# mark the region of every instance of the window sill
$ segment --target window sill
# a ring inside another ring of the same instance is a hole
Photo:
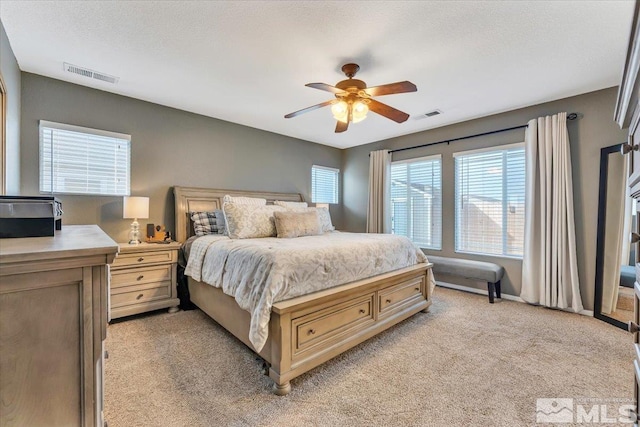
[[[494,258],[507,259],[521,261],[523,260],[523,257],[521,256],[499,255],[495,254],[479,253],[473,252],[455,251],[454,251],[454,253],[464,255],[470,255],[477,256]]]

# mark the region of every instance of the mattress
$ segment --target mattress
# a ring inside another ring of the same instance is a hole
[[[411,266],[420,263],[426,263],[427,259],[423,252],[406,237],[386,234],[369,234],[332,232],[319,236],[309,236],[290,239],[274,238],[246,239],[230,239],[226,236],[214,235],[202,236],[192,242],[185,274],[197,280],[222,289],[225,294],[234,297],[239,306],[251,314],[249,338],[255,349],[259,352],[267,340],[271,308],[274,303]],[[434,288],[435,282],[429,269],[430,287]]]

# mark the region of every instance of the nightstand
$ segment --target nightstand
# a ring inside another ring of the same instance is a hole
[[[167,244],[142,243],[134,246],[126,243],[119,244],[120,252],[111,267],[110,295],[110,318],[112,319],[169,307],[169,313],[178,311],[179,301],[176,288],[178,251],[182,244],[175,242]]]

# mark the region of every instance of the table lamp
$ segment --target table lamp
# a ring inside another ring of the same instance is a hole
[[[133,197],[125,196],[123,200],[123,218],[128,219],[134,218],[134,220],[131,224],[129,235],[129,244],[136,245],[141,242],[140,237],[139,224],[137,220],[138,218],[145,219],[149,217],[149,197]]]

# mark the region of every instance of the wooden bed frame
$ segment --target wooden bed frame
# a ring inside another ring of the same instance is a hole
[[[258,354],[268,363],[268,374],[274,381],[274,392],[278,395],[286,395],[291,391],[290,380],[302,374],[415,314],[420,311],[427,312],[431,304],[431,292],[426,273],[433,265],[424,263],[273,304],[269,327],[269,337],[263,349]],[[179,242],[183,242],[193,234],[188,216],[189,212],[210,211],[221,208],[224,195],[266,198],[270,202],[275,200],[290,201],[303,201],[301,194],[240,191],[181,187],[174,187],[175,203],[176,237]],[[188,282],[191,301],[223,327],[255,351],[249,340],[250,313],[239,307],[234,299],[213,286],[189,278]]]

